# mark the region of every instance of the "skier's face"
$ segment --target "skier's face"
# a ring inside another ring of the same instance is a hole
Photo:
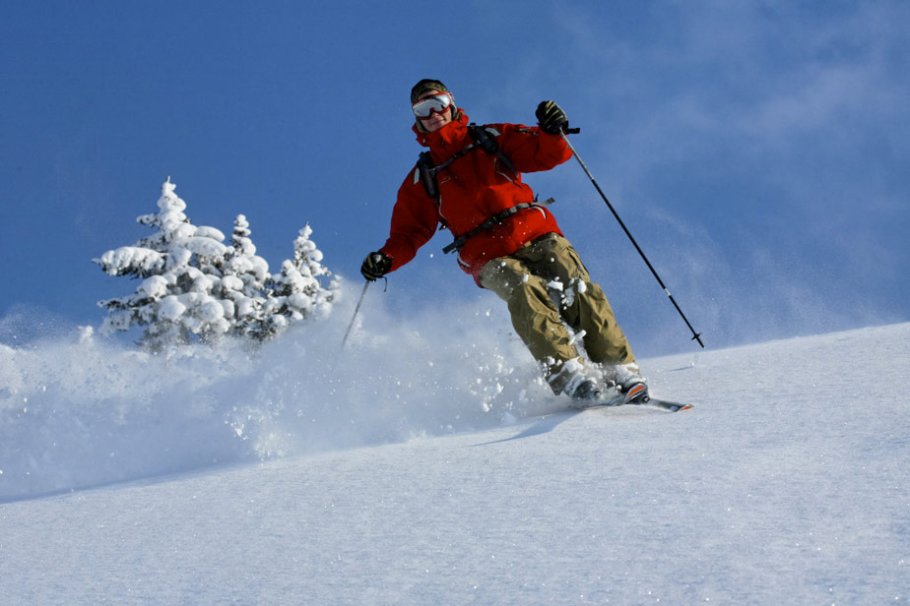
[[[413,104],[412,108],[415,115],[423,127],[429,132],[436,131],[446,124],[451,122],[454,104],[454,99],[450,92],[446,91],[432,93],[424,96]]]
[[[441,128],[452,120],[451,111],[447,111],[440,113],[434,113],[428,118],[420,118],[421,123],[428,132],[433,132]]]

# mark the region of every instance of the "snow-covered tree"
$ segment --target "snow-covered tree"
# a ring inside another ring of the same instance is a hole
[[[268,292],[267,287],[270,276],[268,264],[265,259],[256,255],[256,247],[250,237],[251,233],[249,224],[245,216],[241,214],[236,217],[232,234],[232,244],[225,256],[225,263],[222,269],[222,287],[221,294],[226,306],[231,309],[233,318],[232,335],[247,336],[262,340],[259,336],[259,327],[262,325]]]
[[[185,213],[186,204],[175,192],[175,185],[168,179],[163,185],[157,213],[141,216],[136,220],[156,231],[134,244],[108,251],[95,261],[107,274],[142,279],[132,295],[99,302],[110,311],[102,327],[107,331],[125,331],[135,327],[144,328],[140,344],[153,349],[195,341],[214,342],[224,335],[240,336],[262,341],[275,337],[295,321],[328,316],[339,289],[338,282],[322,264],[323,256],[311,239],[312,228],[308,225],[301,229],[294,245],[294,259],[283,261],[281,272],[271,275],[266,260],[256,254],[249,223],[244,215],[236,216],[230,246],[224,246],[225,235],[214,227],[192,225]]]
[[[327,268],[322,265],[323,254],[309,237],[314,233],[308,223],[300,231],[294,243],[294,259],[284,261],[280,272],[273,277],[273,299],[278,305],[278,313],[292,320],[298,320],[311,317],[323,317],[329,313],[339,288],[338,282]]]
[[[138,222],[156,230],[153,234],[140,240],[136,244],[108,251],[95,261],[108,275],[133,277],[143,279],[132,295],[99,302],[110,311],[102,327],[108,331],[124,331],[136,326],[145,328],[140,343],[152,349],[158,349],[171,343],[187,343],[196,338],[206,341],[214,340],[229,331],[232,324],[220,299],[213,295],[221,285],[217,267],[222,266],[228,249],[222,243],[225,237],[217,228],[193,226],[185,214],[186,204],[175,192],[175,185],[168,179],[162,186],[162,193],[157,203],[158,213],[139,216]]]

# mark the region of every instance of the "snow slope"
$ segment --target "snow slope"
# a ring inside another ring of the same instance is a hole
[[[309,342],[335,343],[344,320],[300,334],[252,359],[237,351],[213,357],[197,353],[164,362],[90,340],[56,340],[25,349],[0,348],[0,596],[9,604],[910,604],[910,378],[910,323],[642,361],[657,393],[696,401],[696,410],[675,414],[633,409],[556,412],[560,404],[535,379],[520,348],[483,309],[455,318],[447,342],[425,317],[409,319],[412,330],[399,330],[373,308],[365,313],[371,325],[393,330],[385,335],[358,330],[351,351],[339,358],[332,347],[313,348]]]

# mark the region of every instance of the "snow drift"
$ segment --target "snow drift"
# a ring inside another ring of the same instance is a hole
[[[304,453],[404,440],[417,435],[437,435],[493,426],[559,405],[538,377],[532,360],[510,331],[507,319],[483,307],[410,318],[402,326],[377,305],[375,296],[368,299],[344,352],[339,347],[352,311],[350,297],[330,319],[306,324],[252,354],[239,342],[212,350],[204,346],[188,346],[159,356],[92,336],[87,330],[67,338],[44,339],[18,349],[0,345],[0,501],[212,466]]]

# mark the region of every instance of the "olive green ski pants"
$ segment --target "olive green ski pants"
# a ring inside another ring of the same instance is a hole
[[[587,358],[592,362],[609,365],[634,362],[635,358],[627,339],[615,319],[614,313],[602,289],[592,281],[577,253],[566,238],[555,234],[549,234],[525,246],[511,255],[495,259],[484,266],[479,275],[479,284],[495,293],[507,303],[514,329],[537,361],[541,363],[549,377],[555,376],[566,361],[576,359],[580,355],[573,341],[572,332],[578,334],[584,331],[583,342]],[[559,393],[559,386],[550,382],[555,392]]]

